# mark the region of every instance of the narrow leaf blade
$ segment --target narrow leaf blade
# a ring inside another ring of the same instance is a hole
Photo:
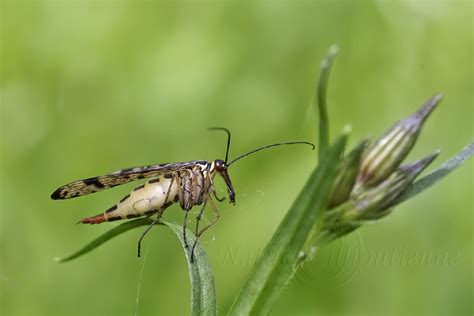
[[[329,120],[327,108],[327,89],[329,76],[332,65],[335,58],[337,54],[339,49],[337,45],[332,45],[329,50],[327,55],[320,65],[321,70],[320,77],[318,83],[316,95],[317,106],[317,110],[319,118],[319,160],[321,160],[324,154],[329,146]]]
[[[216,296],[214,278],[210,262],[206,252],[199,242],[196,245],[194,256],[194,262],[190,262],[191,251],[190,247],[186,248],[184,242],[182,231],[182,226],[177,224],[165,222],[165,223],[176,235],[181,242],[187,258],[189,272],[191,283],[191,300],[191,315],[216,315],[217,313]],[[195,242],[195,235],[188,230],[187,233],[187,240],[190,246]]]
[[[322,217],[322,213],[325,208],[330,190],[336,173],[336,167],[338,163],[346,141],[346,135],[339,138],[335,145],[330,148],[319,165],[312,174],[290,209],[285,216],[281,223],[252,270],[246,282],[229,311],[229,315],[263,315],[268,313],[272,305],[284,289],[284,285],[290,281],[302,259],[300,255],[305,243],[317,227]]]
[[[163,222],[157,225],[166,225],[175,233],[183,248],[187,259],[191,285],[191,315],[209,315],[213,316],[217,314],[216,297],[214,279],[212,269],[207,255],[200,243],[197,243],[195,250],[195,259],[193,263],[190,262],[190,249],[186,248],[184,242],[182,232],[182,226],[177,224],[167,222]],[[68,256],[61,259],[56,259],[57,262],[67,262],[78,258],[86,254],[112,239],[128,231],[139,227],[151,225],[153,220],[149,218],[142,218],[126,222],[111,229],[89,243],[82,248]],[[192,245],[194,243],[195,237],[192,232],[187,231],[187,235],[188,243]]]
[[[64,263],[80,257],[86,254],[110,240],[132,229],[144,226],[152,225],[153,220],[149,218],[142,218],[123,223],[111,229],[87,244],[82,248],[68,256],[63,258],[56,258],[55,261],[60,263]]]

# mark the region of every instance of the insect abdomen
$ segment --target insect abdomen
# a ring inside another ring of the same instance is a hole
[[[175,181],[170,187],[171,182],[171,178],[159,177],[160,178],[151,179],[143,185],[136,187],[130,194],[126,196],[117,204],[113,206],[103,213],[90,217],[82,218],[81,223],[96,224],[103,222],[138,217],[150,214],[164,209],[174,202],[178,192],[178,185]]]

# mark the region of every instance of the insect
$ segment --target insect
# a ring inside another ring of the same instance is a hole
[[[147,182],[137,187],[129,194],[124,197],[117,203],[104,212],[97,215],[81,219],[78,223],[94,224],[157,214],[155,219],[144,231],[138,241],[138,257],[140,257],[141,242],[150,229],[160,220],[165,209],[174,203],[178,203],[184,212],[183,235],[185,247],[189,248],[186,236],[189,212],[194,206],[202,205],[196,219],[195,234],[196,238],[191,249],[191,262],[194,258],[194,249],[200,236],[220,218],[219,211],[213,198],[220,202],[226,199],[217,197],[214,185],[214,178],[217,173],[222,177],[227,187],[229,202],[235,205],[235,192],[227,170],[230,166],[242,158],[261,150],[276,146],[298,144],[306,144],[316,148],[312,143],[301,141],[277,143],[259,147],[241,155],[228,162],[228,157],[231,140],[231,133],[226,128],[215,127],[208,130],[220,130],[227,133],[227,143],[225,160],[217,159],[213,161],[196,160],[187,162],[168,163],[123,169],[104,175],[78,180],[62,186],[52,193],[51,198],[55,200],[73,198],[97,192],[133,181],[141,179],[150,178]],[[200,229],[199,224],[205,208],[209,204],[214,212],[214,217],[210,222]]]

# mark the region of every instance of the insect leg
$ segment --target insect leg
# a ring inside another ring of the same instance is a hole
[[[221,198],[219,197],[218,196],[215,189],[214,184],[214,182],[211,176],[210,177],[208,173],[207,176],[211,184],[210,187],[210,189],[211,187],[210,192],[211,190],[214,196],[218,202],[221,202],[225,200],[225,196]]]
[[[180,205],[184,212],[184,221],[182,230],[183,242],[186,249],[189,247],[186,235],[186,232],[189,212],[193,205],[192,192],[192,177],[193,175],[191,170],[186,169],[181,172],[177,174],[177,180],[179,184],[178,187],[178,194],[180,194],[179,199]]]
[[[214,182],[211,176],[210,177],[208,173],[208,177],[210,181],[211,185],[212,186],[210,186],[213,194],[215,198],[218,202],[221,202],[225,200],[226,199],[225,196],[221,197],[218,196],[215,189],[214,184]]]
[[[184,220],[183,227],[183,235],[184,245],[186,249],[189,248],[188,242],[187,241],[186,233],[187,225],[187,217],[188,219],[189,210],[185,210]]]
[[[220,216],[218,209],[208,192],[208,199],[212,208],[213,209],[215,214],[215,218],[208,224],[204,227],[196,234],[196,238],[193,244],[193,246],[191,252],[191,262],[195,261],[194,260],[194,253],[195,247],[200,236],[218,220]]]
[[[225,197],[219,198],[216,192],[217,191],[213,191],[213,194],[217,201],[220,202],[221,202],[225,200]]]
[[[207,203],[207,200],[203,205],[197,217],[196,218],[196,224],[195,235],[197,236],[199,229],[199,223],[201,219]]]
[[[171,191],[171,189],[176,177],[177,176],[175,172],[173,174],[172,172],[172,177],[168,188],[167,191],[164,202],[164,205],[166,205],[168,201],[169,196]]]
[[[168,187],[164,202],[164,203],[161,209],[157,210],[157,215],[156,219],[152,222],[142,234],[140,238],[139,239],[137,249],[137,256],[140,257],[141,253],[141,242],[145,236],[150,230],[161,218],[163,214],[163,212],[166,207],[170,192],[173,184],[174,178],[174,176],[173,176]]]
[[[141,253],[141,242],[145,236],[150,230],[161,218],[163,212],[162,211],[158,211],[156,219],[154,220],[153,221],[142,234],[138,241],[137,253],[137,257],[140,257]]]

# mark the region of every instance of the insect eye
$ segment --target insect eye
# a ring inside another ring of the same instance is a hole
[[[219,171],[224,171],[226,168],[225,163],[221,160],[216,160],[215,163],[215,168]]]

